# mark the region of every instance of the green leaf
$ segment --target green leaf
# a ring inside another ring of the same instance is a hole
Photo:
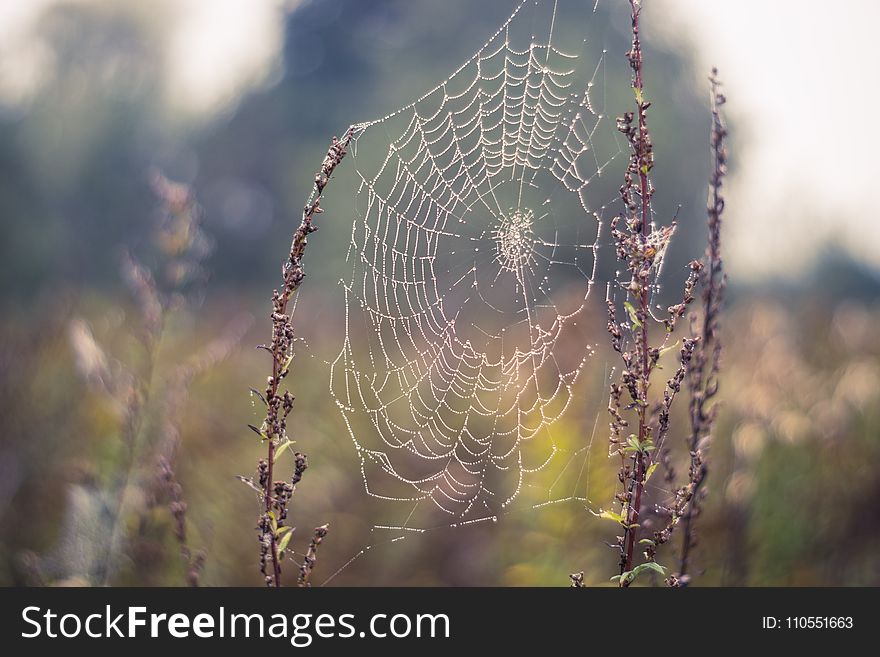
[[[633,87],[634,95],[637,102],[640,106],[643,102],[643,94],[641,89],[637,87]]]
[[[650,438],[640,442],[634,434],[631,434],[627,440],[627,446],[622,450],[626,453],[630,453],[637,452],[647,454],[647,453],[656,449],[653,442]]]
[[[278,544],[278,549],[280,553],[285,550],[293,534],[293,531],[287,531],[283,536]],[[292,528],[288,527],[285,527],[281,530],[287,529],[288,530]]]
[[[269,438],[268,437],[262,430],[251,424],[246,425],[254,432],[261,437],[262,440],[266,440]]]
[[[648,562],[643,565],[647,568],[655,571],[662,575],[665,574],[665,567],[657,563],[652,561],[653,562]]]
[[[616,580],[622,583],[630,583],[635,578],[634,571],[626,571],[620,575],[615,576],[612,580]]]
[[[281,370],[282,373],[288,371],[294,357],[294,354],[291,354],[286,360]]]
[[[275,453],[275,459],[279,458],[290,446],[294,444],[294,441],[287,440],[281,444],[277,449]]]
[[[624,524],[624,520],[623,516],[614,512],[610,511],[605,511],[600,509],[599,513],[594,512],[591,510],[590,512],[595,516],[600,518],[612,520],[620,524]]]
[[[644,482],[647,483],[648,481],[651,477],[656,469],[658,465],[656,462],[649,466],[645,476]]]
[[[636,579],[640,574],[649,570],[655,571],[662,575],[665,574],[665,568],[654,562],[646,562],[636,566],[636,567],[629,571],[624,572],[622,575],[617,575],[611,578],[612,581],[620,581],[626,583],[630,583]]]
[[[661,348],[659,352],[661,356],[672,350],[677,349],[681,340],[676,340],[674,343],[668,346]]]
[[[655,562],[645,562],[637,566],[631,571],[632,575],[632,579],[634,579],[642,573],[650,570],[658,573],[661,575],[665,575],[665,568]]]
[[[631,302],[625,300],[624,306],[629,316],[630,320],[634,327],[641,328],[642,324],[639,320],[637,312],[635,308]]]
[[[655,541],[651,539],[645,538],[639,541],[640,545],[641,544],[655,545]]]
[[[277,533],[278,528],[277,519],[273,511],[269,511],[267,514],[270,520],[270,526],[272,530],[273,535]]]
[[[261,392],[252,387],[249,389],[252,394],[259,398],[264,405],[268,405],[264,397]]]

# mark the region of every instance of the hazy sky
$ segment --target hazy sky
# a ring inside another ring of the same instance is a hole
[[[880,98],[873,68],[877,58],[871,29],[880,23],[879,0],[645,0],[644,32],[681,52],[695,50],[694,82],[704,88],[706,74],[712,64],[719,66],[729,99],[728,112],[737,131],[731,145],[733,169],[729,182],[727,236],[729,270],[741,280],[772,276],[797,277],[819,252],[836,244],[880,270],[880,257],[873,224],[878,220],[864,194],[873,187],[880,140],[872,119]],[[285,18],[303,0],[151,0],[146,4],[114,5],[119,11],[143,11],[161,36],[164,95],[168,108],[179,115],[203,116],[234,103],[242,94],[278,79]],[[24,104],[42,85],[53,84],[52,49],[42,42],[37,27],[40,14],[61,0],[0,0],[0,105]],[[73,4],[107,4],[107,0],[65,0]],[[618,4],[625,10],[625,0],[601,0]]]
[[[113,4],[113,0],[0,0],[0,104],[13,105],[24,103],[43,86],[53,83],[54,62],[52,49],[39,29],[41,19],[55,6],[72,5],[113,7],[116,12],[133,15],[140,24],[149,25],[155,35],[163,76],[163,98],[170,111],[193,117],[204,116],[235,102],[241,95],[276,79],[282,72],[280,60],[283,44],[286,15],[300,4],[303,0],[154,0]]]
[[[878,59],[875,30],[880,21],[880,3],[875,0],[772,0],[645,0],[647,33],[659,33],[674,48],[696,47],[695,79],[704,86],[707,71],[715,63],[727,85],[728,111],[737,129],[731,148],[734,167],[729,189],[727,230],[731,270],[740,279],[768,276],[797,276],[816,254],[836,243],[880,271],[880,251],[876,241],[878,216],[864,193],[879,186],[875,176],[880,142],[874,120],[880,98],[875,66]]]

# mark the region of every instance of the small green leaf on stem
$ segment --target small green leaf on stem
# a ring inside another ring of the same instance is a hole
[[[263,440],[268,440],[268,437],[262,430],[251,424],[246,425]]]
[[[640,574],[649,570],[654,571],[662,575],[665,575],[665,568],[654,562],[645,562],[628,571],[626,571],[620,575],[616,575],[611,578],[611,581],[617,581],[626,584],[633,582]]]
[[[275,453],[276,460],[278,458],[288,449],[294,444],[294,441],[289,440],[285,440],[285,442],[281,443],[277,449]]]
[[[294,531],[288,531],[293,528],[287,527],[283,527],[282,530],[289,530],[285,532],[278,545],[279,552],[283,552],[286,548],[290,541]]]
[[[259,398],[264,405],[268,405],[266,401],[264,396],[259,391],[254,388],[249,388],[249,389],[251,393]]]
[[[665,568],[656,562],[650,561],[637,565],[631,572],[631,579],[633,580],[642,573],[650,570],[658,573],[661,575],[665,575]]]
[[[639,320],[637,312],[635,308],[631,302],[625,300],[624,306],[629,316],[631,322],[635,328],[641,328],[642,324]]]
[[[592,511],[590,511],[593,515],[600,518],[612,520],[618,523],[623,525],[625,521],[624,520],[623,516],[612,511],[601,510],[597,513]]]

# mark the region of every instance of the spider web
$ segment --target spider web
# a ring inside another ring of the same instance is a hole
[[[345,339],[330,371],[330,387],[360,457],[365,490],[372,496],[413,505],[404,522],[379,528],[424,531],[411,523],[417,508],[428,505],[455,526],[495,519],[506,511],[532,475],[544,469],[561,451],[551,429],[572,402],[572,387],[594,350],[582,329],[594,280],[604,205],[594,205],[587,189],[622,151],[602,107],[604,51],[582,37],[589,13],[578,3],[580,25],[563,13],[562,2],[523,0],[508,19],[464,65],[416,101],[380,119],[357,125],[350,157],[358,178],[357,211],[347,255],[351,275],[345,279]]]

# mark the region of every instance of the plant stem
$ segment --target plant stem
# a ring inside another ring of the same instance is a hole
[[[689,409],[691,429],[688,444],[691,456],[690,478],[694,485],[693,494],[684,516],[683,534],[678,576],[685,584],[691,549],[694,543],[693,519],[699,511],[699,492],[708,472],[701,448],[701,440],[709,434],[715,418],[713,409],[707,409],[707,403],[718,393],[717,376],[720,364],[721,344],[718,338],[718,321],[726,281],[724,275],[721,254],[721,223],[725,203],[722,191],[723,181],[726,174],[727,153],[725,143],[727,133],[721,114],[721,108],[726,98],[721,94],[717,71],[713,69],[710,81],[712,120],[711,144],[712,166],[707,205],[709,235],[705,258],[706,262],[701,281],[703,288],[703,315],[699,330],[700,343],[695,356],[695,367],[689,372],[688,383],[691,395]]]
[[[647,244],[650,227],[651,203],[651,191],[648,173],[650,166],[650,148],[646,112],[649,105],[644,100],[643,64],[639,31],[640,5],[638,0],[630,0],[632,24],[632,46],[629,56],[633,74],[632,86],[636,95],[638,108],[638,150],[639,192],[641,204],[641,216],[640,233],[643,246]],[[650,375],[648,321],[650,315],[649,276],[650,265],[643,264],[639,272],[639,302],[641,322],[637,348],[640,359],[640,392],[638,440],[641,445],[648,438],[647,415],[647,404]],[[621,574],[632,569],[633,556],[638,530],[637,524],[639,520],[646,468],[644,452],[638,451],[633,456],[634,465],[633,488],[630,492],[631,500],[628,506],[627,526],[625,533],[624,558],[621,564]]]
[[[302,265],[308,235],[318,229],[313,224],[315,216],[321,212],[320,204],[323,192],[335,168],[344,157],[354,134],[354,128],[350,127],[341,140],[334,137],[320,169],[315,175],[313,191],[309,201],[303,209],[301,224],[294,233],[288,258],[282,267],[283,287],[280,294],[277,289],[273,293],[273,311],[271,315],[273,324],[272,341],[266,349],[272,354],[272,374],[268,380],[265,395],[267,410],[264,428],[268,443],[265,476],[262,483],[262,495],[265,513],[261,519],[261,542],[268,536],[272,574],[265,573],[268,585],[281,587],[281,566],[276,532],[269,529],[273,505],[280,511],[281,502],[273,497],[275,464],[277,449],[286,435],[286,419],[292,408],[293,397],[288,393],[279,394],[280,384],[288,373],[290,359],[293,353],[293,332],[288,303],[300,285],[305,276]]]

